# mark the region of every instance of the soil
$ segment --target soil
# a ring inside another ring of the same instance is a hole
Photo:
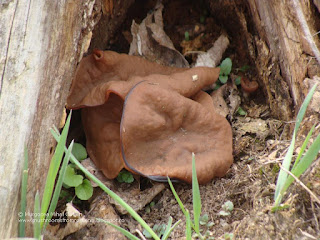
[[[275,213],[271,211],[274,201],[275,185],[279,170],[279,165],[282,161],[289,145],[292,132],[293,122],[277,119],[271,112],[263,92],[260,88],[254,93],[249,95],[245,93],[238,87],[239,95],[241,99],[241,108],[246,112],[246,116],[240,116],[237,112],[227,117],[233,129],[234,143],[234,163],[225,177],[219,179],[215,179],[210,183],[200,187],[202,206],[202,214],[207,214],[213,224],[210,228],[202,227],[213,239],[230,239],[233,233],[233,239],[318,239],[320,235],[320,211],[319,204],[295,181],[282,201],[289,207]],[[251,59],[237,20],[231,13],[222,11],[218,14],[212,15],[218,11],[218,6],[213,6],[204,1],[191,1],[173,0],[164,2],[164,30],[173,42],[176,49],[183,53],[185,46],[185,33],[189,32],[189,50],[196,51],[207,51],[222,33],[228,33],[231,43],[222,58],[231,57],[233,64],[233,74],[240,74],[239,69],[246,65],[251,67],[242,74],[250,79],[259,81],[258,77]],[[165,189],[153,199],[150,207],[150,203],[139,211],[140,216],[151,226],[166,223],[171,215],[173,222],[182,221],[171,235],[171,239],[184,239],[185,233],[185,218],[168,185],[165,183]],[[147,13],[152,10],[156,2],[152,0],[147,1],[137,0],[128,10],[125,18],[117,31],[111,36],[104,49],[108,49],[128,53],[130,37],[130,27],[133,19],[139,23],[143,20]],[[318,196],[320,195],[320,159],[318,158],[300,180]],[[185,207],[192,213],[192,186],[181,183],[174,183],[175,188]],[[121,215],[121,226],[133,233],[142,228],[129,215]],[[72,138],[84,143],[83,134],[79,134],[79,119],[74,116],[71,128]],[[137,192],[151,187],[153,183],[141,178],[139,184],[132,185]],[[222,207],[228,200],[234,204],[234,209],[226,216],[221,215]],[[310,129],[311,123],[317,122],[319,116],[314,117],[310,115],[302,124],[302,129]],[[113,187],[124,192],[129,191],[130,184],[113,183]],[[89,239],[90,234],[72,234],[66,239]],[[295,146],[301,146],[307,130],[298,134],[299,138]],[[221,22],[220,14],[229,14],[232,20]],[[195,55],[189,55],[187,59],[191,64],[195,60]],[[90,212],[81,207],[84,214],[93,217]],[[248,14],[244,5],[239,6],[244,14]],[[194,32],[195,26],[199,26],[200,31]],[[250,31],[254,32],[253,27],[248,23]],[[320,132],[318,127],[314,136]],[[109,239],[118,239],[112,235]],[[91,202],[87,202],[87,209]],[[126,200],[131,201],[129,196]],[[110,203],[106,200],[105,205]],[[217,8],[215,12],[213,7]]]

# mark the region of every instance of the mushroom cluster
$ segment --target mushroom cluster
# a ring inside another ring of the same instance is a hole
[[[223,177],[233,162],[232,149],[232,135],[231,128],[227,120],[215,112],[214,105],[211,97],[200,89],[206,86],[212,85],[219,78],[219,68],[198,67],[189,69],[169,67],[150,62],[142,58],[109,51],[94,50],[93,54],[83,58],[79,65],[68,96],[67,105],[69,109],[81,109],[83,126],[86,136],[86,145],[89,156],[108,179],[116,178],[122,168],[157,181],[165,181],[168,177],[190,183],[192,179],[192,151],[196,157],[196,168],[199,183],[203,184],[209,182],[213,177]]]

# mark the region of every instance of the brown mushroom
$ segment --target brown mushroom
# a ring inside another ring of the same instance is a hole
[[[115,178],[123,167],[131,171],[159,181],[166,180],[167,176],[190,183],[192,175],[191,164],[191,153],[194,152],[196,156],[196,164],[199,183],[206,183],[214,177],[220,177],[224,175],[232,163],[232,137],[231,128],[227,120],[215,112],[211,97],[200,89],[212,84],[219,78],[219,68],[200,68],[185,69],[168,67],[149,62],[141,58],[108,51],[103,52],[96,50],[93,54],[84,58],[79,65],[66,103],[69,108],[82,108],[82,119],[87,141],[87,150],[90,157],[107,178]]]
[[[258,81],[251,81],[246,77],[241,77],[241,86],[244,91],[248,93],[252,93],[256,91],[257,90],[259,86],[257,82]]]

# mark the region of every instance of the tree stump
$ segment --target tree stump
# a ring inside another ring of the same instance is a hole
[[[20,188],[25,145],[29,151],[29,174],[27,200],[29,213],[33,212],[32,208],[35,194],[38,189],[42,195],[48,168],[55,144],[49,130],[54,125],[59,125],[69,88],[76,66],[89,46],[94,26],[103,12],[102,20],[93,31],[97,34],[101,34],[100,40],[95,38],[91,47],[102,47],[110,38],[110,32],[116,32],[125,17],[126,11],[135,0],[120,1],[106,0],[65,1],[17,0],[5,0],[0,3],[0,150],[0,237],[5,238],[17,236],[20,201]],[[212,15],[222,24],[230,37],[238,43],[240,48],[248,49],[246,56],[256,68],[258,82],[262,89],[274,117],[284,120],[290,120],[301,104],[308,89],[304,82],[304,78],[319,75],[319,64],[314,58],[314,51],[305,37],[305,32],[297,18],[297,7],[292,0],[279,0],[261,1],[257,0],[239,1],[207,0]],[[319,0],[301,0],[299,5],[311,33],[315,34],[320,25],[318,10],[320,6]],[[109,35],[104,33],[103,28],[113,21],[114,23],[106,31]],[[27,224],[28,228],[27,235],[32,236],[31,224]],[[311,39],[319,46],[318,34]]]
[[[259,84],[262,88],[270,108],[273,116],[279,119],[288,120],[292,118],[295,110],[299,109],[304,97],[308,91],[308,87],[302,81],[307,77],[312,78],[315,74],[319,73],[319,65],[314,58],[314,53],[306,40],[303,28],[297,18],[297,12],[300,6],[311,33],[315,34],[319,28],[319,20],[318,13],[315,6],[312,1],[305,0],[299,2],[298,7],[294,5],[294,1],[288,0],[283,0],[279,1],[275,0],[268,1],[251,0],[247,1],[207,1],[211,7],[213,15],[217,18],[226,29],[229,35],[236,39],[242,39],[237,43],[244,48],[248,49],[248,53],[247,58],[251,59],[251,63],[256,67]],[[317,46],[320,46],[317,34],[313,39]]]
[[[25,145],[29,151],[29,174],[27,200],[28,206],[27,213],[31,213],[35,194],[38,190],[42,194],[49,165],[55,143],[49,131],[53,125],[59,125],[72,77],[79,58],[82,54],[85,44],[90,38],[90,27],[94,1],[90,0],[82,1],[43,1],[39,0],[33,1],[28,0],[18,1],[2,1],[0,8],[0,27],[1,31],[0,44],[0,73],[1,77],[0,86],[0,182],[0,234],[1,238],[5,238],[17,236],[18,226],[18,214],[20,207],[20,188]],[[29,237],[33,226],[27,223]]]

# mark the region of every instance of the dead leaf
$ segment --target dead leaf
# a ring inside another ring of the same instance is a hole
[[[64,108],[62,114],[61,119],[59,125],[59,129],[63,128],[65,124],[67,113],[66,112],[66,108]]]
[[[102,222],[98,219],[102,219],[107,222],[120,226],[125,220],[120,218],[120,217],[115,211],[113,207],[110,203],[106,194],[101,190],[97,190],[99,193],[94,196],[96,196],[92,201],[90,205],[90,209],[87,215],[89,222],[86,227],[77,232],[72,235],[69,239],[99,239],[118,240],[122,240],[127,239],[120,232],[111,226],[108,225],[104,222]]]
[[[234,128],[237,129],[237,133],[242,136],[248,133],[249,134],[254,134],[260,139],[265,139],[270,133],[270,129],[267,123],[267,121],[260,119],[254,119],[247,117],[245,118],[236,118],[240,121],[236,121],[233,125]]]
[[[106,194],[99,194],[97,198],[94,199],[90,206],[90,217],[93,219],[99,218],[116,225],[119,227],[124,220],[120,218],[120,217],[116,212],[113,207],[110,203]],[[90,232],[96,232],[97,234],[94,239],[108,239],[112,240],[113,239],[118,240],[126,239],[126,237],[124,236],[117,230],[111,226],[110,226],[105,223],[99,223],[95,222],[97,223],[91,225],[90,228]]]
[[[226,117],[229,113],[229,109],[224,99],[224,92],[226,91],[227,85],[223,85],[218,89],[217,90],[212,92],[211,95],[213,102],[216,108],[215,109],[221,116]]]
[[[131,28],[131,32],[133,37],[132,41],[130,45],[129,55],[144,56],[148,61],[156,62],[163,65],[179,67],[189,67],[188,63],[182,54],[175,49],[173,43],[163,30],[163,20],[162,16],[163,4],[157,4],[155,10],[144,19],[140,25],[136,24],[134,19]]]
[[[217,90],[212,92],[211,95],[214,104],[217,112],[221,115],[225,117],[229,115],[231,119],[236,112],[239,107],[241,102],[241,97],[240,99],[239,93],[236,86],[232,83],[229,83],[222,86]]]
[[[48,225],[45,231],[45,239],[55,240],[62,239],[68,235],[78,231],[84,227],[88,224],[88,220],[75,208],[73,207],[72,203],[67,203],[65,212],[66,210],[67,219],[58,219],[56,220],[61,220],[62,223],[68,223],[64,226],[59,225],[61,224],[53,225]]]

